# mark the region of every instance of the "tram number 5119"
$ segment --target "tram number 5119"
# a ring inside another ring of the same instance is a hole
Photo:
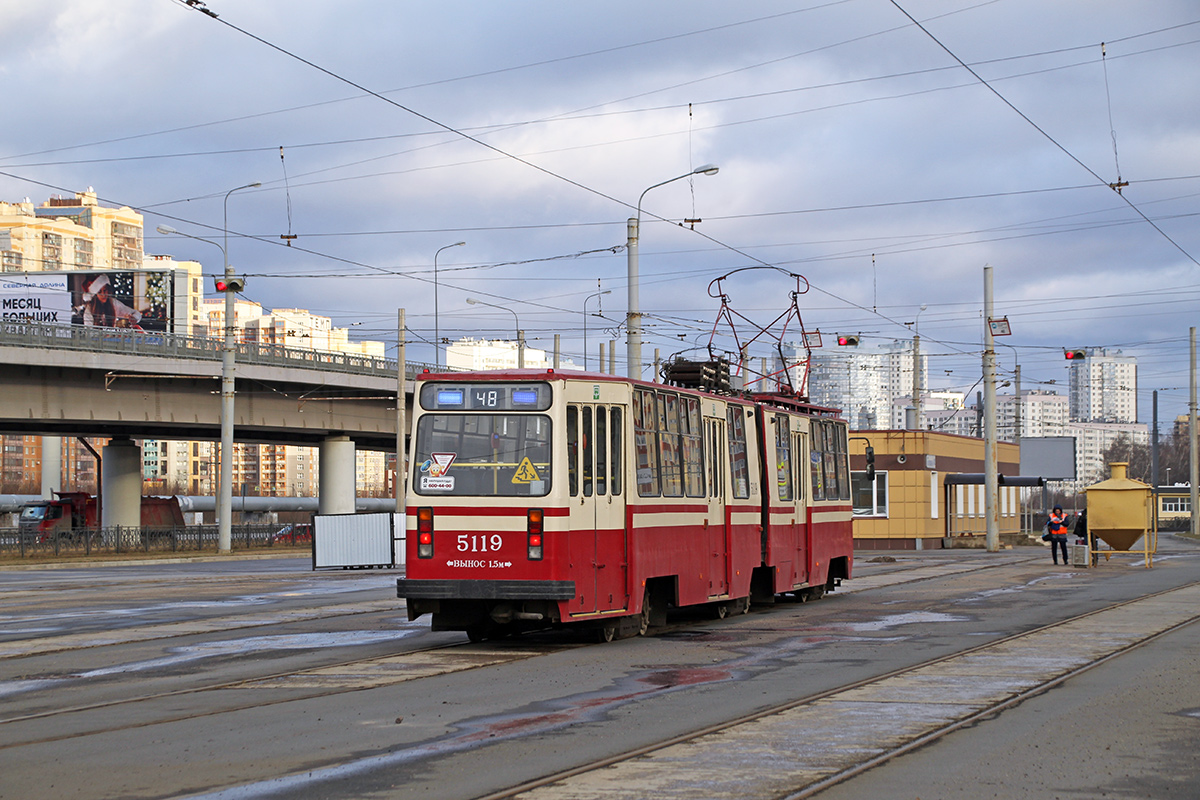
[[[462,552],[485,552],[500,551],[502,543],[502,538],[499,534],[483,535],[460,534],[457,538],[457,551]]]

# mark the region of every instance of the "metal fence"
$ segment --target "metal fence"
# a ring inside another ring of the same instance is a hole
[[[0,323],[0,345],[94,352],[208,361],[221,361],[223,340],[219,339],[125,329],[16,322]],[[355,354],[290,348],[279,345],[240,342],[235,344],[237,363],[296,368],[387,377],[395,377],[397,368],[397,360]],[[407,362],[406,375],[412,378],[426,368],[437,369],[425,363]]]
[[[166,553],[218,551],[218,527],[214,525],[197,526],[152,528],[130,527],[109,527],[45,533],[28,531],[22,532],[17,528],[0,528],[0,557],[33,558],[51,556],[117,555],[124,553]],[[279,547],[311,547],[311,525],[236,525],[232,527],[231,545],[234,550]]]

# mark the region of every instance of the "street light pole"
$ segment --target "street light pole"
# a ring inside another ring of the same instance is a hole
[[[587,296],[584,301],[583,306],[583,345],[584,361],[583,365],[585,372],[587,367],[587,314],[586,310],[587,302],[594,297],[599,297],[604,295],[611,294],[611,290],[603,290]],[[600,371],[603,371],[603,365],[600,365]]]
[[[222,355],[221,406],[220,422],[221,430],[220,471],[220,483],[217,507],[218,525],[218,553],[227,553],[231,551],[232,494],[234,418],[235,368],[235,292],[230,288],[226,288],[224,302],[224,339]],[[223,206],[224,258],[224,276],[227,287],[234,276],[228,257],[228,200],[230,195],[240,190],[261,187],[261,181],[230,189],[225,195]]]
[[[653,185],[644,190],[639,198],[636,216],[627,220],[627,271],[628,293],[627,326],[627,376],[633,378],[641,379],[641,350],[642,342],[639,291],[639,265],[638,250],[641,204],[646,194],[653,189],[695,175],[716,175],[720,168],[714,164],[706,164],[689,172]]]
[[[484,302],[474,298],[467,298],[467,303],[473,305],[482,305],[507,311],[513,314],[516,328],[517,344],[517,365],[518,369],[523,369],[525,365],[524,356],[524,339],[523,332],[520,327],[519,319],[515,311],[505,307]]]
[[[435,366],[441,367],[441,343],[439,323],[438,290],[439,283],[438,278],[438,255],[444,250],[453,247],[462,246],[466,244],[465,240],[441,247],[435,252],[434,263],[434,294],[435,316]]]

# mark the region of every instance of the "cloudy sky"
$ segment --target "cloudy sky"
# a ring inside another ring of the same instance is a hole
[[[248,277],[246,296],[270,308],[299,307],[330,316],[357,336],[395,342],[396,309],[407,309],[409,359],[432,361],[435,327],[442,336],[512,336],[513,314],[465,302],[469,296],[514,311],[532,346],[549,349],[561,333],[564,355],[582,363],[584,324],[591,367],[600,341],[616,338],[622,363],[627,283],[626,222],[646,189],[714,162],[721,172],[656,187],[642,201],[641,294],[647,360],[706,345],[720,308],[709,282],[749,266],[721,283],[736,313],[766,323],[785,313],[800,274],[812,288],[798,298],[803,326],[831,346],[836,333],[857,333],[867,345],[908,337],[917,318],[933,386],[973,393],[980,388],[985,264],[993,266],[996,316],[1007,316],[1014,332],[997,349],[1002,372],[1021,363],[1023,388],[1066,389],[1065,347],[1109,347],[1138,357],[1141,419],[1150,421],[1150,392],[1159,389],[1161,417],[1187,412],[1188,329],[1200,319],[1200,7],[1192,0],[865,0],[441,3],[352,0],[206,0],[212,18],[177,0],[0,0],[0,69],[5,124],[0,127],[0,201],[43,200],[93,186],[105,205],[129,205],[146,215],[146,250],[221,268],[216,248],[154,233],[157,224],[220,239],[225,192],[259,180],[228,199],[231,262]],[[728,350],[734,341],[723,326],[713,346]],[[440,252],[435,320],[433,257]],[[750,355],[769,354],[761,338]]]

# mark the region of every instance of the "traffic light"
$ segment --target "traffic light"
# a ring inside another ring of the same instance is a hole
[[[846,335],[838,334],[837,341],[839,346],[859,346],[859,336],[855,335]]]
[[[1066,360],[1081,360],[1086,358],[1086,352],[1082,349],[1068,349],[1064,351]]]
[[[227,278],[217,277],[215,280],[215,287],[218,292],[230,292],[239,293],[243,291],[244,287],[244,279],[236,277]]]

